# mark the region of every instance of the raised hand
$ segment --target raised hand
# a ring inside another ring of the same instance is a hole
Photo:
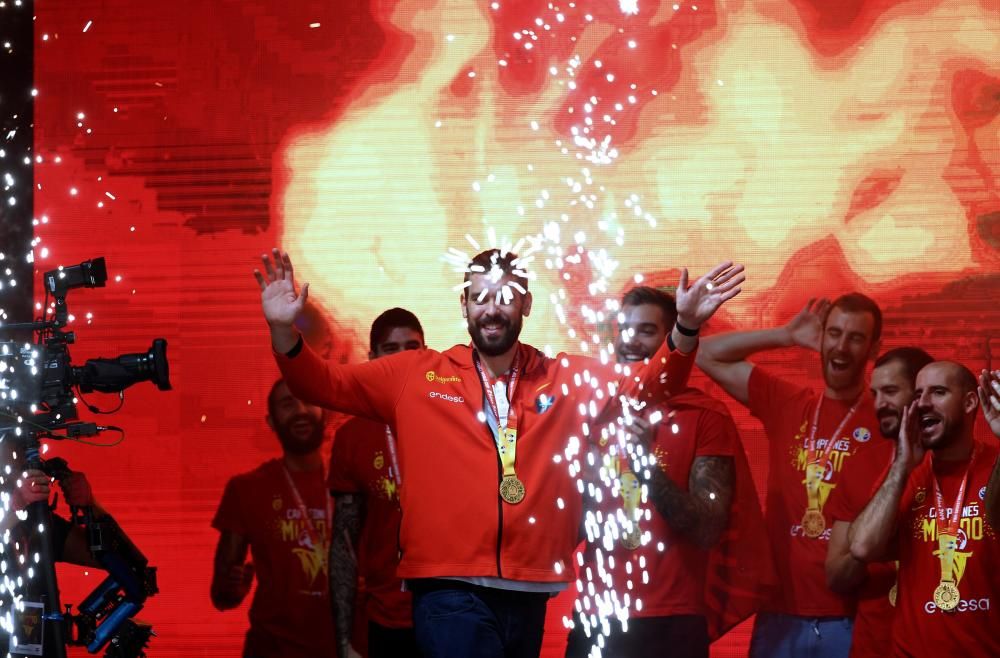
[[[301,312],[308,296],[308,283],[304,284],[300,294],[296,290],[293,275],[293,268],[288,254],[275,248],[272,250],[273,262],[266,253],[261,256],[266,276],[258,269],[254,269],[254,275],[260,287],[263,312],[266,320],[272,328],[291,328],[295,320]]]
[[[899,433],[897,442],[896,461],[900,466],[906,469],[906,474],[911,472],[924,460],[926,449],[920,440],[919,415],[917,409],[918,401],[914,400],[908,405],[903,410]]]
[[[831,301],[825,298],[809,300],[805,307],[784,326],[794,345],[819,352],[821,348],[823,328],[831,307]]]
[[[676,300],[679,323],[689,329],[696,330],[714,314],[722,304],[739,294],[741,290],[740,286],[745,280],[743,265],[735,265],[729,260],[715,267],[709,272],[688,285],[688,269],[682,269],[679,283],[676,292]]]
[[[984,416],[989,425],[991,430],[996,437],[1000,438],[1000,370],[987,371],[983,370],[980,375],[978,393]]]

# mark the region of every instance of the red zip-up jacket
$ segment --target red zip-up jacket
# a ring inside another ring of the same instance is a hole
[[[569,560],[577,543],[581,514],[581,497],[563,454],[574,436],[583,444],[599,435],[599,422],[613,422],[620,412],[619,395],[651,399],[684,389],[695,357],[662,347],[646,366],[635,367],[627,374],[617,374],[615,365],[602,365],[595,359],[561,354],[553,359],[521,343],[521,372],[513,403],[518,419],[516,471],[526,488],[526,497],[518,504],[504,503],[498,492],[502,472],[494,438],[484,418],[484,392],[470,346],[456,346],[444,352],[428,349],[408,351],[359,364],[340,364],[323,360],[306,346],[292,358],[276,353],[276,360],[292,393],[303,401],[391,425],[396,437],[402,478],[399,576],[404,579],[439,577],[496,577],[520,581],[567,582],[573,571]],[[590,437],[583,435],[582,424],[590,423]],[[608,383],[616,383],[615,395],[609,395]]]

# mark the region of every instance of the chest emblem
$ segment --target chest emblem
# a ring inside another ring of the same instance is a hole
[[[556,399],[555,396],[542,393],[536,399],[535,403],[536,411],[540,414],[544,413],[550,409],[553,406]]]

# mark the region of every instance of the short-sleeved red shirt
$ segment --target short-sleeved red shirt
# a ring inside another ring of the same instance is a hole
[[[1000,534],[986,520],[984,504],[986,486],[1000,450],[995,442],[980,444],[971,468],[968,460],[957,462],[938,462],[928,458],[911,474],[900,502],[898,521],[899,560],[900,564],[897,606],[893,634],[893,655],[900,658],[944,654],[971,658],[1000,656],[1000,598],[1000,556]],[[941,580],[942,570],[941,559],[934,553],[939,549],[934,477],[938,479],[946,509],[953,506],[967,468],[969,476],[962,508],[953,568],[961,600],[954,611],[946,612],[934,606],[934,593]]]
[[[249,614],[250,626],[246,637],[245,654],[270,658],[299,658],[303,656],[334,655],[335,648],[333,624],[328,595],[328,560],[329,538],[327,493],[322,471],[290,473],[306,508],[319,542],[313,541],[287,480],[282,460],[274,458],[253,471],[234,477],[228,482],[212,524],[217,530],[238,534],[248,539],[257,582]]]
[[[828,469],[821,484],[819,505],[824,514],[826,529],[818,538],[807,537],[801,524],[808,503],[805,485],[805,472],[812,422],[820,395],[810,388],[780,379],[756,365],[749,379],[749,409],[754,416],[761,420],[769,440],[769,477],[766,510],[766,522],[773,549],[778,579],[782,586],[778,597],[767,606],[768,611],[807,617],[850,616],[854,614],[853,601],[830,591],[826,583],[825,562],[832,520],[825,510],[825,504],[831,492],[840,485],[844,470],[884,465],[876,454],[882,438],[877,434],[878,424],[870,394],[865,393],[856,411],[835,441]],[[823,450],[835,430],[855,401],[824,398],[816,436],[817,449]]]
[[[358,493],[365,497],[365,515],[358,550],[359,574],[365,581],[365,607],[368,618],[381,625],[393,628],[412,627],[411,593],[401,591],[401,581],[396,575],[399,558],[398,538],[400,523],[399,500],[386,433],[386,426],[363,418],[353,418],[338,429],[335,435],[328,481],[328,485],[332,493]]]
[[[631,551],[618,542],[608,554],[613,558],[614,567],[610,568],[615,586],[621,592],[629,591],[634,599],[642,602],[633,608],[632,616],[705,615],[705,580],[708,561],[706,550],[698,547],[672,529],[664,518],[653,507],[649,521],[639,521],[640,530],[650,532],[651,541]],[[688,492],[690,471],[695,458],[703,456],[719,456],[732,457],[737,446],[737,431],[731,418],[709,409],[689,407],[672,410],[667,406],[662,409],[663,419],[657,426],[653,448],[658,464],[679,489]],[[613,502],[621,508],[621,499]]]
[[[885,658],[891,650],[892,642],[891,630],[896,609],[890,604],[889,593],[896,580],[897,567],[893,561],[868,564],[867,577],[857,592],[857,610],[854,624],[850,658]],[[869,458],[871,467],[846,470],[842,475],[840,485],[831,494],[825,509],[833,521],[853,522],[878,490],[893,459],[896,447],[896,441],[878,438],[878,443]],[[882,467],[875,468],[881,461]],[[878,469],[878,475],[872,475]]]

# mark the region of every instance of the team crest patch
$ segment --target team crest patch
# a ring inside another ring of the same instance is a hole
[[[979,491],[978,495],[979,495],[980,500],[985,500],[986,490],[986,486],[983,486]]]
[[[542,393],[536,399],[536,411],[540,414],[544,413],[553,406],[555,400],[555,396],[549,395]]]
[[[865,443],[870,440],[872,435],[870,431],[866,428],[862,427],[857,427],[859,428],[855,428],[852,435],[854,440],[860,443]]]

